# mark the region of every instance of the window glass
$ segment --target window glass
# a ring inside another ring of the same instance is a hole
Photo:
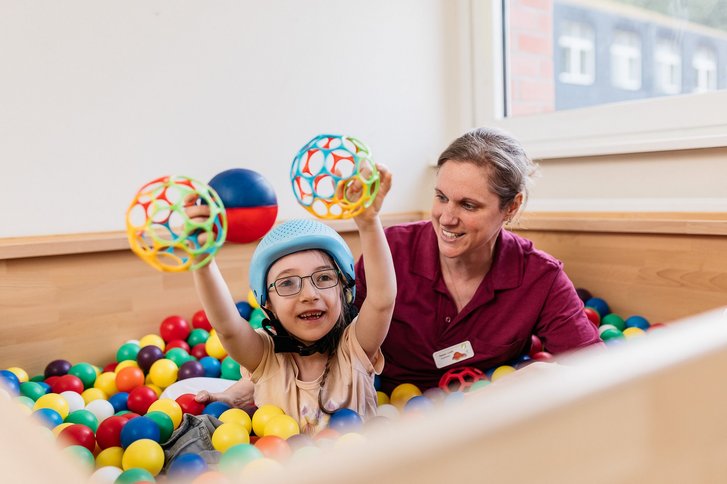
[[[727,0],[550,0],[508,0],[503,18],[505,45],[505,116],[513,117],[650,98],[727,89]]]

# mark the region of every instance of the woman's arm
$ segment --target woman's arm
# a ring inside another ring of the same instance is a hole
[[[366,271],[367,285],[371,288],[362,304],[356,325],[356,337],[369,358],[374,358],[387,334],[392,316],[397,291],[395,272],[391,253],[385,237],[383,228],[379,215],[382,204],[391,186],[391,174],[385,166],[378,165],[380,176],[380,186],[375,200],[367,209],[354,219],[359,232],[363,256],[366,261]]]

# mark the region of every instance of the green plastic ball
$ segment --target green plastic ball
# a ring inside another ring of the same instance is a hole
[[[236,475],[250,462],[263,458],[262,452],[252,444],[238,444],[229,448],[221,455],[218,466],[220,471],[228,475]]]
[[[84,385],[84,389],[87,389],[93,387],[97,376],[97,373],[95,367],[89,363],[82,362],[74,365],[69,369],[68,373],[77,377],[82,381]]]
[[[196,346],[198,344],[205,343],[209,337],[209,332],[201,328],[196,329],[192,330],[186,342],[192,347]]]
[[[99,423],[97,417],[91,412],[85,409],[81,409],[70,413],[63,422],[67,423],[82,424],[90,428],[95,434],[98,428]]]
[[[121,345],[117,351],[116,355],[116,359],[118,363],[128,360],[136,360],[140,347],[138,343],[133,343],[129,342]]]
[[[166,358],[174,362],[178,366],[176,367],[181,367],[183,364],[191,359],[194,359],[187,351],[182,348],[173,348],[166,352],[165,357]]]
[[[16,402],[29,408],[32,410],[35,404],[34,400],[26,396],[21,395],[15,398]]]
[[[605,325],[609,324],[613,326],[620,331],[623,331],[625,328],[625,320],[618,315],[614,313],[610,313],[602,317],[601,321],[601,325]]]
[[[221,378],[231,380],[239,380],[241,377],[240,364],[233,359],[227,355],[221,363]]]
[[[150,472],[145,469],[139,468],[130,468],[119,475],[119,476],[114,482],[114,484],[134,484],[142,482],[146,482],[155,483],[156,481],[154,477]]]
[[[159,411],[148,412],[145,416],[151,419],[156,423],[160,430],[160,442],[163,443],[167,441],[172,434],[174,430],[174,425],[172,420],[170,416],[163,412]]]
[[[624,337],[623,333],[616,328],[608,328],[600,334],[601,338],[604,342],[606,342],[612,339],[623,339]]]
[[[65,454],[73,456],[71,458],[76,460],[89,469],[94,469],[95,465],[95,459],[92,453],[86,448],[82,446],[78,445],[72,445],[62,449]]]
[[[36,382],[28,381],[30,382],[24,382],[20,384],[20,393],[25,396],[35,401],[46,393],[46,388]]]
[[[44,382],[45,380],[45,376],[42,374],[38,374],[40,375],[36,375],[29,379],[29,381],[34,382]]]
[[[253,329],[258,329],[262,327],[262,321],[267,318],[263,310],[259,308],[255,308],[251,313],[250,317],[248,321],[250,325]]]

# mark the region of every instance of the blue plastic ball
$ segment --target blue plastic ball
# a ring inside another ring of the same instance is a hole
[[[625,322],[625,327],[627,328],[632,327],[636,327],[641,329],[645,331],[651,326],[647,319],[638,315],[634,315],[627,318]]]
[[[241,317],[248,321],[250,320],[250,317],[253,310],[252,306],[246,301],[236,301],[236,307]]]
[[[63,419],[60,414],[60,413],[55,410],[48,408],[40,408],[40,409],[33,411],[32,415],[38,419],[42,424],[51,429],[63,423]]]
[[[221,374],[221,364],[219,360],[211,356],[207,356],[200,359],[199,362],[202,366],[204,370],[204,376],[212,378],[218,378]]]
[[[344,433],[358,430],[361,428],[363,421],[360,415],[354,410],[346,408],[342,408],[334,412],[330,417],[328,424],[328,428],[334,429],[340,433]]]
[[[8,370],[0,370],[0,387],[4,386],[7,390],[11,392],[15,395],[19,395],[20,391],[20,384],[19,380],[15,374]]]
[[[597,311],[602,318],[611,312],[609,306],[604,299],[593,297],[586,301],[585,306],[591,307]]]
[[[208,466],[204,459],[199,454],[187,453],[176,457],[171,463],[169,467],[168,474],[169,478],[187,481],[192,479],[208,470]]]
[[[124,425],[121,430],[120,439],[122,447],[125,449],[132,443],[141,439],[149,439],[159,443],[161,431],[157,423],[150,418],[141,416],[133,418]]]
[[[129,396],[128,392],[120,392],[115,394],[108,398],[109,403],[111,403],[113,407],[115,413],[126,410],[128,410],[127,401]]]
[[[374,388],[378,391],[382,390],[381,389],[381,380],[379,375],[375,375],[374,378]]]
[[[222,402],[216,401],[217,402],[212,402],[205,407],[201,414],[214,416],[215,418],[219,418],[221,414],[232,407],[227,404]]]
[[[404,406],[404,412],[412,411],[416,411],[420,410],[423,411],[427,411],[435,407],[434,406],[433,402],[428,398],[422,395],[418,395],[413,397],[408,400]]]

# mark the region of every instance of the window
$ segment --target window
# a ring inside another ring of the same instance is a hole
[[[706,47],[699,47],[696,51],[692,63],[695,73],[696,81],[695,92],[703,92],[715,90],[717,87],[717,56],[713,49]]]
[[[611,83],[616,87],[627,90],[639,90],[642,85],[642,73],[641,64],[642,60],[641,47],[641,39],[636,33],[627,31],[620,30],[615,32],[612,45],[610,49],[611,61]]]
[[[650,0],[506,0],[499,1],[472,0],[461,7],[463,36],[471,42],[464,58],[471,58],[472,126],[498,126],[516,135],[536,159],[727,146],[727,111],[714,108],[727,103],[727,18],[723,13],[724,1],[694,0],[683,4],[676,10],[668,8],[675,0],[655,2]]]
[[[559,36],[558,45],[561,50],[562,65],[559,76],[560,80],[565,83],[585,85],[593,84],[595,76],[595,56],[594,31],[589,25],[580,22],[566,21],[563,27],[563,33]]]
[[[655,56],[656,67],[655,71],[656,87],[658,92],[666,94],[677,94],[681,92],[682,86],[682,79],[681,58],[678,45],[674,40],[666,39],[661,39],[656,43]]]

